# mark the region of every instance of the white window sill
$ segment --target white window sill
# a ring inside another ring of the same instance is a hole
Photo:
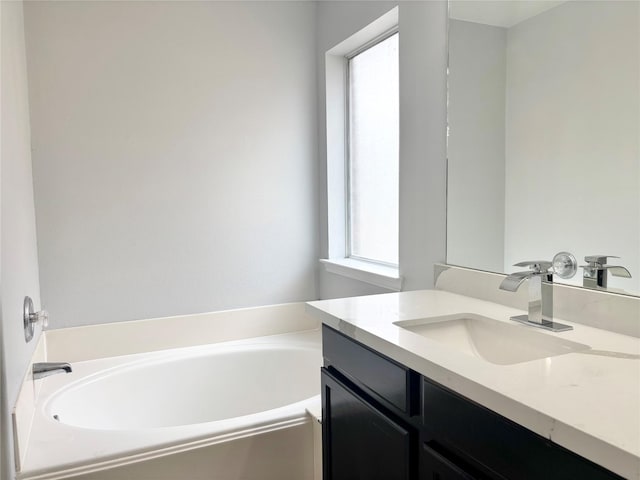
[[[341,258],[339,259],[320,259],[320,261],[328,272],[340,275],[367,283],[395,291],[400,291],[402,286],[402,279],[399,275],[399,271],[397,267],[392,267],[350,258]]]

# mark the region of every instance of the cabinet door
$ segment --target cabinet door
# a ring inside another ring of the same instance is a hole
[[[341,381],[323,369],[322,374],[323,442],[324,480],[410,480],[412,468],[411,447],[412,436],[409,430],[390,418]]]

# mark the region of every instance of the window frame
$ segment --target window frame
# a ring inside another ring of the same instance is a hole
[[[352,179],[351,130],[351,62],[354,58],[397,34],[399,39],[399,27],[397,23],[393,26],[368,41],[363,43],[345,55],[345,81],[344,88],[345,98],[344,117],[345,148],[344,157],[345,179],[345,244],[344,248],[345,254],[345,258],[389,268],[395,269],[399,269],[399,258],[397,263],[391,263],[376,259],[354,255],[352,252],[352,220],[351,209]],[[399,236],[399,230],[395,233]]]
[[[325,113],[324,124],[326,155],[326,245],[325,258],[320,258],[319,262],[326,272],[392,291],[402,291],[403,279],[400,273],[400,266],[383,265],[369,260],[363,260],[347,257],[347,216],[346,140],[346,86],[347,55],[352,54],[378,40],[396,28],[399,33],[399,7],[396,5],[378,18],[325,51],[324,55]],[[399,263],[402,264],[401,250],[399,250]]]

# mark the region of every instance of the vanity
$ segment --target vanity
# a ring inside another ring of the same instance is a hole
[[[538,331],[508,320],[522,310],[445,291],[425,290],[310,302],[307,309],[323,321],[323,367],[322,371],[324,479],[336,480],[357,478],[376,479],[601,479],[640,479],[640,339],[571,322],[574,330],[558,333]]]

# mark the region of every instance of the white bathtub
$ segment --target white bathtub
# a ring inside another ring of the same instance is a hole
[[[311,422],[305,409],[317,407],[320,386],[319,372],[321,359],[319,331],[307,331],[216,344],[86,361],[73,363],[73,373],[48,377],[43,382],[30,435],[29,446],[19,478],[50,479],[87,473],[120,466],[288,428]]]

